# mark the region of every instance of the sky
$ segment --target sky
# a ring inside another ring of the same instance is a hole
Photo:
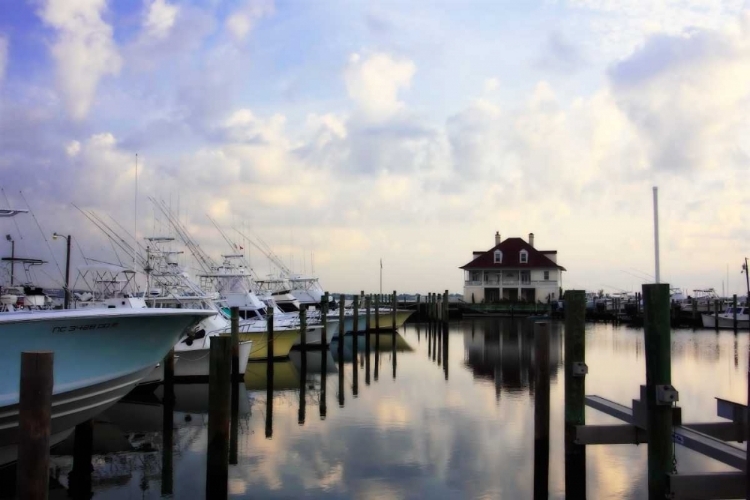
[[[492,248],[496,230],[504,237],[534,235],[538,249],[557,249],[565,288],[633,292],[654,278],[652,187],[659,185],[662,281],[683,289],[711,288],[744,294],[743,258],[750,255],[750,201],[747,135],[750,118],[750,7],[743,1],[550,0],[537,2],[404,2],[161,0],[4,0],[0,12],[0,205],[32,209],[33,214],[4,220],[2,230],[16,240],[16,253],[50,260],[40,280],[60,284],[65,248],[48,237],[54,232],[74,235],[73,267],[90,258],[119,262],[110,242],[76,207],[119,222],[123,239],[131,240],[137,211],[137,239],[169,231],[149,199],[165,200],[203,248],[214,257],[232,251],[207,217],[215,219],[232,239],[242,241],[236,230],[260,236],[294,271],[318,274],[325,289],[344,292],[377,291],[382,258],[384,290],[462,292],[464,274],[458,267],[470,262],[472,251]],[[244,243],[257,275],[275,271],[259,251]]]

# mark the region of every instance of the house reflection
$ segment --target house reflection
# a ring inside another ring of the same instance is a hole
[[[462,324],[465,353],[465,364],[472,372],[475,378],[494,381],[497,399],[504,392],[510,394],[533,390],[534,380],[534,350],[533,320],[524,318],[490,318],[478,319]],[[562,364],[562,344],[561,325],[557,322],[550,322],[550,369],[551,379],[555,381]]]

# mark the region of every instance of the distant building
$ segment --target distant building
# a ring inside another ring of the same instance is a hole
[[[474,251],[472,261],[461,267],[465,272],[464,301],[468,302],[485,303],[497,302],[501,300],[531,302],[554,300],[558,299],[561,280],[561,272],[566,270],[557,263],[557,250],[538,250],[534,248],[534,234],[530,232],[528,242],[516,237],[502,240],[498,231],[495,236],[495,246],[486,251]]]

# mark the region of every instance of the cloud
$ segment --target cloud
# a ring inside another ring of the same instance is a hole
[[[611,67],[609,77],[616,102],[636,128],[640,139],[648,147],[650,168],[675,172],[694,170],[717,170],[746,164],[749,152],[742,145],[748,129],[747,117],[750,112],[750,15],[744,15],[734,25],[721,30],[694,29],[675,35],[660,34],[649,37],[644,44],[627,58]]]
[[[225,21],[227,30],[237,42],[242,42],[253,29],[258,21],[264,17],[273,15],[275,11],[274,0],[246,0],[242,6],[232,12]]]
[[[144,28],[148,35],[157,39],[162,39],[166,37],[174,24],[180,10],[179,6],[168,3],[166,0],[147,0],[147,9],[144,21]]]
[[[408,88],[416,71],[416,66],[412,61],[405,59],[398,59],[384,53],[374,53],[364,57],[359,54],[355,53],[350,56],[349,62],[344,73],[344,79],[349,97],[357,104],[358,108],[366,118],[376,121],[387,119],[402,110],[406,105],[399,99],[399,91]]]
[[[94,101],[98,83],[105,76],[118,74],[123,63],[113,38],[113,29],[101,17],[107,7],[104,0],[47,0],[39,12],[42,21],[57,31],[57,38],[50,49],[57,66],[58,84],[67,104],[68,112],[73,119],[80,120],[86,117]]]
[[[0,35],[0,85],[1,87],[6,73],[8,62],[9,43],[7,37],[3,35]]]
[[[535,65],[544,70],[562,74],[571,74],[577,72],[584,66],[585,62],[584,58],[579,47],[570,42],[563,34],[558,31],[554,31],[548,37],[544,45],[542,53]]]

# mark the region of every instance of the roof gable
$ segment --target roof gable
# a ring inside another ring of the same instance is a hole
[[[525,267],[523,268],[554,268],[565,270],[563,267],[555,263],[551,260],[543,253],[533,247],[521,238],[508,238],[503,241],[489,250],[477,256],[470,262],[459,268],[464,269],[511,268]],[[502,263],[494,263],[494,251],[499,249],[502,253]],[[528,254],[528,262],[521,264],[520,257],[521,250],[525,250]],[[551,253],[549,250],[544,253]]]

